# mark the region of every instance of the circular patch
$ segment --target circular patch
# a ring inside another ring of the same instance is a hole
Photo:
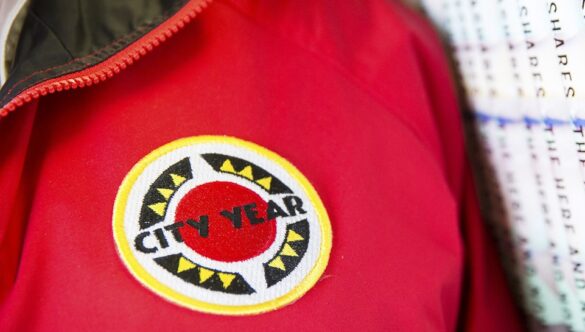
[[[136,164],[124,180],[118,192],[114,208],[113,224],[115,241],[122,260],[133,275],[144,285],[167,300],[202,312],[236,315],[259,313],[276,309],[297,300],[315,284],[326,267],[331,247],[331,227],[325,208],[313,187],[299,171],[283,158],[258,145],[231,137],[219,136],[198,136],[174,141],[153,151]]]

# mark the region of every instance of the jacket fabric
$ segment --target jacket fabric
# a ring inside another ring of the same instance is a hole
[[[0,267],[0,330],[112,330],[141,331],[170,329],[315,331],[329,330],[490,331],[521,331],[520,317],[507,288],[491,241],[481,221],[469,169],[466,163],[458,107],[446,60],[437,36],[422,18],[396,3],[385,1],[240,1],[220,0],[204,5],[197,1],[135,2],[92,8],[89,0],[51,11],[48,1],[33,1],[24,27],[13,70],[1,93],[3,116],[0,120]],[[236,317],[202,313],[168,302],[139,283],[121,262],[112,233],[112,213],[119,186],[132,167],[147,154],[170,141],[200,135],[232,136],[263,146],[290,161],[312,183],[329,215],[333,239],[329,261],[322,276],[306,294],[292,303],[265,313]],[[115,23],[105,23],[104,13]]]

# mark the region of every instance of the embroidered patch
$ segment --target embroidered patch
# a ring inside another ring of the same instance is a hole
[[[114,236],[118,251],[124,263],[138,281],[167,300],[198,311],[220,314],[239,315],[259,313],[276,309],[297,300],[315,284],[326,267],[331,247],[331,227],[326,211],[317,193],[305,177],[285,159],[258,145],[231,137],[217,136],[198,136],[174,141],[153,151],[136,164],[123,181],[115,201],[113,221]]]

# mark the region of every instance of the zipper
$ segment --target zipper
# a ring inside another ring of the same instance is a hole
[[[10,113],[29,102],[42,96],[62,91],[87,87],[103,82],[113,77],[150,52],[179,31],[200,13],[204,9],[214,0],[192,0],[181,8],[178,12],[161,24],[122,50],[102,62],[79,71],[44,81],[26,89],[0,108],[0,119],[4,118]]]

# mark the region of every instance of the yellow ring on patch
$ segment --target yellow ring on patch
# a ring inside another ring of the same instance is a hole
[[[139,282],[157,294],[171,302],[201,312],[226,315],[245,315],[262,313],[274,310],[287,305],[298,299],[314,286],[323,273],[328,263],[332,244],[332,232],[329,218],[321,199],[312,185],[299,170],[286,160],[273,152],[256,144],[232,137],[226,136],[194,136],[173,141],[154,150],[139,161],[131,170],[124,179],[118,191],[114,206],[113,217],[113,226],[114,238],[120,257],[131,273]],[[138,261],[132,251],[124,230],[125,212],[130,192],[138,178],[149,165],[160,157],[179,148],[202,143],[225,143],[249,149],[276,163],[289,173],[300,185],[308,197],[314,208],[321,231],[321,241],[319,255],[311,271],[289,292],[275,299],[257,304],[232,306],[210,303],[195,299],[180,293],[164,284],[151,275]]]

